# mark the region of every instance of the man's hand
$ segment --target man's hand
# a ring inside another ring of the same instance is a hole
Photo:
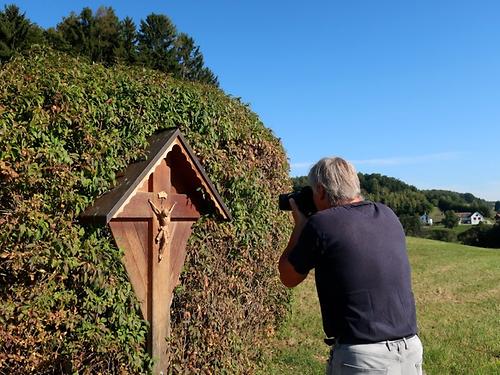
[[[300,228],[299,235],[307,220],[306,216],[300,211],[294,199],[292,197],[289,201],[292,209],[292,215],[294,220],[295,226]]]
[[[296,286],[306,278],[307,274],[305,275],[296,272],[294,267],[288,260],[288,255],[289,253],[297,243],[301,233],[307,221],[306,217],[298,208],[293,198],[289,200],[295,225],[289,241],[288,245],[280,258],[279,265],[280,279],[284,285],[290,288]]]
[[[306,217],[299,209],[294,199],[292,197],[289,201],[292,209],[292,214],[295,225],[292,234],[287,248],[293,248],[298,241],[298,240],[307,221]]]

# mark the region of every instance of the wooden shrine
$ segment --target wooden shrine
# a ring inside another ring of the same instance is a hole
[[[171,129],[152,136],[149,141],[150,145],[145,160],[131,164],[120,177],[116,187],[96,200],[80,217],[80,221],[100,225],[109,225],[117,245],[124,250],[124,263],[135,293],[139,299],[143,317],[150,322],[150,334],[148,342],[149,352],[156,362],[154,374],[167,373],[168,362],[166,340],[170,332],[170,309],[174,288],[178,285],[180,273],[186,256],[186,246],[191,230],[191,225],[204,213],[215,213],[223,219],[231,219],[230,213],[189,146],[178,129]]]

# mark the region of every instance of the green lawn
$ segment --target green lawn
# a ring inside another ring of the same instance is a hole
[[[458,374],[500,374],[500,250],[482,249],[455,244],[410,237],[407,242],[413,271],[413,283],[417,306],[420,335],[424,345],[424,368],[427,375]],[[306,281],[295,290],[291,317],[271,344],[272,350],[267,351],[260,374],[323,374],[329,349],[322,342],[323,335],[319,309],[315,292],[314,281],[310,274]]]

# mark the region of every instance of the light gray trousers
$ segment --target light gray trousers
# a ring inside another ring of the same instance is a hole
[[[349,345],[345,344],[335,345],[332,349],[326,371],[327,375],[392,375],[422,375],[422,364],[423,352],[422,343],[416,335],[408,339],[405,339],[367,344]]]

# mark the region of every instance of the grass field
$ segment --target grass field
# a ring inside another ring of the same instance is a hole
[[[424,346],[424,368],[427,375],[458,374],[474,375],[489,374],[500,374],[500,250],[482,249],[455,244],[409,237],[407,241],[413,272],[413,285],[416,298],[419,329]],[[266,355],[260,374],[323,374],[328,353],[328,347],[322,343],[323,335],[319,309],[312,274],[294,292],[291,317],[271,344],[272,349]]]

